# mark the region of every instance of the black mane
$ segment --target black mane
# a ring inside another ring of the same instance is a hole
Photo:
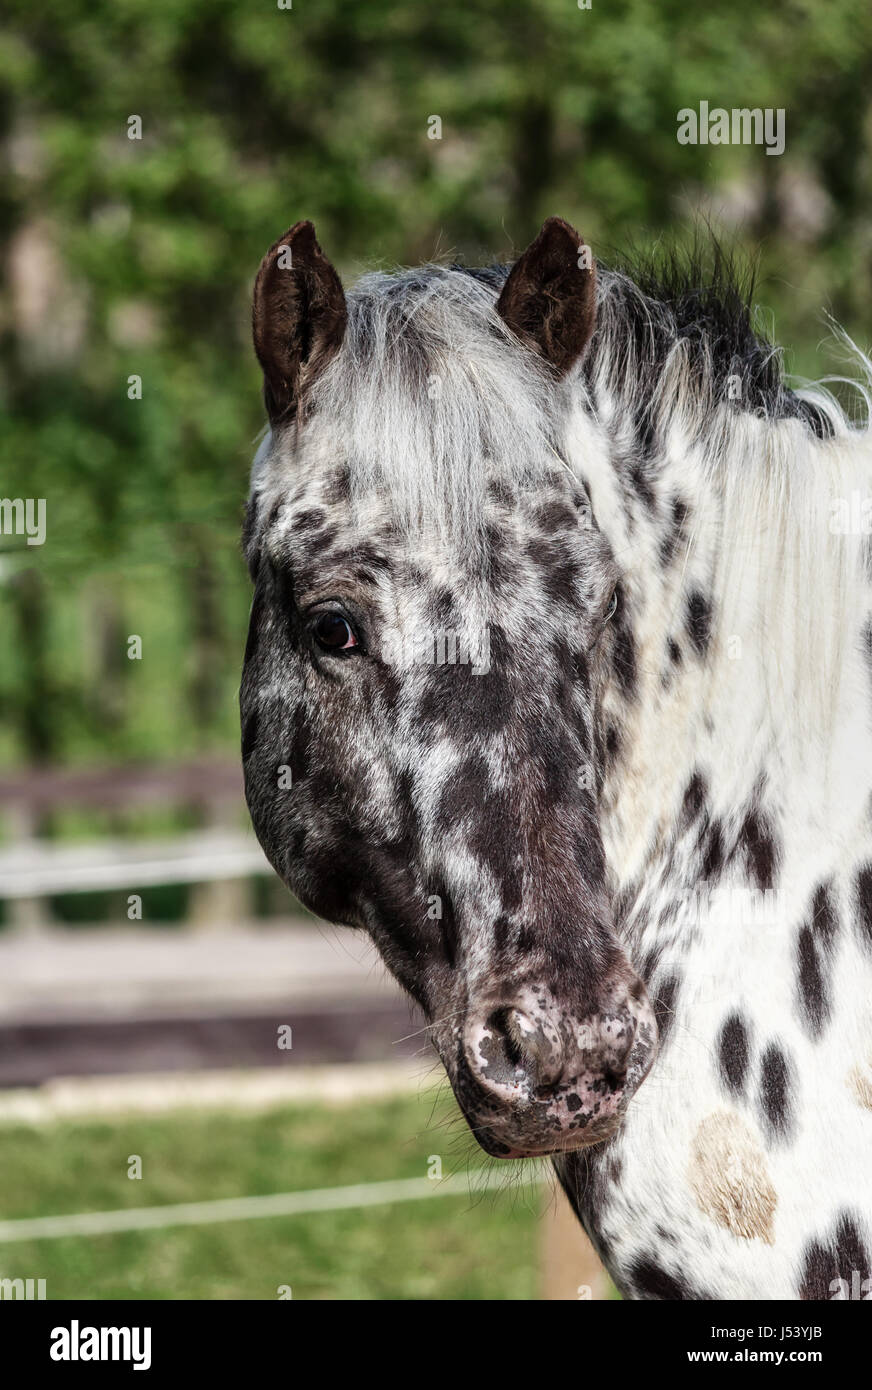
[[[685,344],[691,370],[705,376],[714,399],[729,400],[730,378],[740,379],[741,397],[732,402],[736,408],[769,418],[799,418],[820,438],[832,435],[831,422],[817,406],[799,398],[786,382],[782,349],[768,340],[755,323],[756,268],[715,238],[697,239],[690,249],[626,256],[601,271],[618,303],[628,336],[632,336],[636,368],[642,375],[634,390],[649,398],[671,351],[679,340]]]
[[[698,238],[690,249],[625,255],[611,263],[598,261],[599,274],[611,308],[609,337],[625,339],[630,349],[624,360],[633,364],[634,379],[615,382],[636,404],[635,412],[644,430],[646,409],[671,352],[679,340],[685,344],[690,368],[714,400],[730,401],[736,409],[771,419],[798,418],[820,439],[832,436],[832,423],[819,407],[798,397],[785,380],[783,353],[755,326],[754,297],[757,284],[756,269],[714,237]],[[487,267],[452,266],[499,290],[511,266],[495,264]],[[599,330],[594,335],[584,369],[589,381],[594,374],[604,335]],[[740,396],[731,402],[730,383],[738,377]],[[615,328],[615,317],[620,318],[620,336]]]

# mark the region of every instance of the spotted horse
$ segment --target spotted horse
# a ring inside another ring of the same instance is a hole
[[[677,260],[662,271],[602,269],[568,223],[553,217],[511,268],[426,267],[364,276],[348,295],[304,220],[269,250],[256,277],[252,326],[270,424],[254,463],[243,543],[255,587],[241,693],[246,795],[257,834],[278,874],[316,914],[369,933],[391,971],[420,1005],[462,1111],[482,1148],[501,1159],[551,1154],[561,1182],[622,1294],[635,1299],[824,1299],[872,1296],[872,542],[868,534],[872,437],[823,386],[790,389],[778,353],[756,334],[747,290],[717,248],[708,278]],[[872,366],[858,353],[859,395],[868,408]]]

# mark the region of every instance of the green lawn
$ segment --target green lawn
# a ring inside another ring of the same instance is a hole
[[[273,1299],[280,1285],[291,1285],[294,1299],[531,1299],[537,1297],[536,1230],[540,1199],[529,1171],[522,1182],[513,1164],[504,1190],[476,1196],[447,1196],[364,1209],[97,1236],[54,1239],[0,1245],[0,1277],[46,1278],[48,1298],[138,1299]],[[431,1155],[440,1155],[444,1174],[483,1167],[488,1161],[472,1143],[452,1101],[408,1096],[354,1106],[291,1106],[250,1115],[182,1112],[154,1117],[0,1128],[0,1220],[157,1205],[426,1176]],[[142,1157],[142,1180],[128,1178],[128,1155]]]

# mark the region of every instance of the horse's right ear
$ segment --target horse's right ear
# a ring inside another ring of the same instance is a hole
[[[264,374],[264,397],[271,425],[275,426],[294,415],[303,385],[320,372],[342,344],[347,322],[347,305],[339,276],[318,245],[312,222],[300,221],[266,252],[255,280],[252,315],[254,348]]]
[[[590,249],[573,227],[561,218],[551,217],[544,224],[539,234],[512,267],[498,300],[497,310],[514,334],[548,361],[559,377],[565,375],[583,356],[596,324],[596,294],[595,269]]]

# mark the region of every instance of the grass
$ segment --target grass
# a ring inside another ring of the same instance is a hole
[[[373,1208],[99,1236],[55,1239],[0,1245],[0,1277],[46,1278],[49,1299],[275,1299],[281,1285],[291,1285],[294,1299],[526,1299],[537,1298],[537,1220],[542,1198],[530,1180],[519,1184],[516,1173],[505,1190],[477,1196],[446,1196]],[[432,1155],[440,1156],[444,1174],[482,1167],[486,1160],[464,1133],[453,1101],[406,1097],[339,1107],[300,1105],[251,1114],[195,1113],[0,1128],[0,1220],[157,1205],[426,1176]],[[127,1177],[132,1154],[141,1157],[142,1179]]]

